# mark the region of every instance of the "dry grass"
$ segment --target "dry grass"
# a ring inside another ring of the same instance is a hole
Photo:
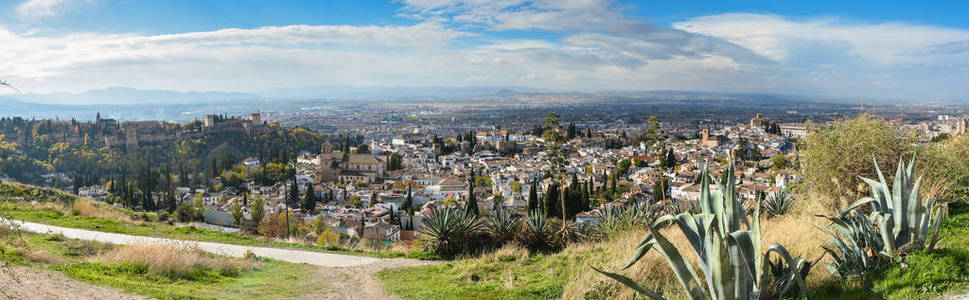
[[[133,263],[144,264],[150,272],[162,274],[177,278],[189,276],[190,273],[202,271],[214,271],[224,275],[235,275],[245,270],[253,268],[254,262],[250,260],[243,260],[213,255],[202,251],[196,247],[159,244],[135,244],[116,249],[98,257],[97,261],[108,263]]]
[[[70,210],[70,214],[99,218],[116,220],[126,222],[133,222],[133,220],[127,215],[114,209],[113,207],[103,203],[99,203],[83,198],[78,198],[73,204]]]
[[[620,271],[620,273],[635,279],[645,286],[663,291],[669,298],[676,299],[686,297],[680,290],[680,286],[665,260],[653,250],[626,271]],[[605,290],[604,294],[599,292],[595,298],[608,299],[630,299],[634,295],[633,291],[590,269],[588,271],[577,274],[563,289],[563,299],[585,299],[590,290],[599,289]],[[605,252],[616,258],[596,267],[605,270],[617,271],[627,264],[636,251],[636,247],[646,235],[645,230],[641,231],[634,230],[619,235],[609,241],[598,244],[587,244],[570,246],[570,249],[578,250],[599,247],[604,248]],[[687,249],[689,243],[678,229],[664,228],[659,231],[679,249]],[[691,263],[695,262],[695,255],[683,255]]]
[[[67,263],[64,259],[54,254],[42,249],[36,248],[30,248],[21,250],[24,258],[29,261],[49,265],[62,265]]]

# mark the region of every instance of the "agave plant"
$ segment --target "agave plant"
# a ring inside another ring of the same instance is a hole
[[[665,258],[680,284],[692,299],[747,299],[758,298],[761,294],[761,287],[769,285],[761,262],[769,259],[772,253],[778,255],[788,270],[781,279],[790,282],[785,289],[795,286],[803,287],[802,267],[808,262],[791,257],[783,246],[776,244],[769,246],[765,253],[761,254],[760,237],[759,207],[755,208],[753,217],[750,221],[742,210],[732,165],[725,173],[723,182],[717,182],[718,190],[710,190],[711,177],[707,167],[703,168],[699,203],[700,213],[683,212],[677,215],[665,215],[648,227],[649,233],[639,246],[637,252],[632,259],[623,269],[627,269],[636,263],[649,251],[654,249]],[[693,265],[684,259],[682,250],[677,248],[663,235],[659,232],[660,228],[670,223],[675,224],[688,240],[702,275],[698,275]],[[650,298],[661,299],[662,295],[656,291],[642,286],[631,279],[619,274],[602,271],[593,267],[596,271],[616,280]],[[800,288],[802,296],[805,288]]]
[[[668,199],[664,205],[666,214],[671,215],[678,215],[684,213],[696,213],[700,212],[698,204],[696,201],[685,201],[677,199]]]
[[[517,242],[522,246],[529,250],[530,253],[546,252],[555,248],[554,240],[552,237],[553,224],[542,212],[536,211],[530,211],[519,233],[516,237]]]
[[[933,199],[922,200],[919,196],[921,177],[914,181],[913,173],[915,156],[908,165],[900,158],[893,184],[889,187],[876,160],[875,165],[879,181],[861,177],[871,187],[871,197],[865,197],[855,202],[837,214],[836,218],[841,219],[857,208],[870,203],[874,211],[869,216],[872,223],[876,225],[884,247],[878,254],[886,258],[896,259],[906,252],[912,250],[927,249],[931,251],[939,240],[939,231],[941,222],[945,212],[945,204]]]
[[[493,210],[489,213],[489,220],[486,228],[489,234],[496,243],[500,244],[512,238],[517,229],[519,223],[518,221],[518,217],[503,207],[499,207]]]
[[[811,270],[824,256],[820,257],[811,262],[809,262],[799,257],[787,258],[791,256],[787,252],[782,253],[778,250],[779,259],[764,259],[764,273],[765,279],[762,285],[760,299],[778,299],[795,294],[803,294],[802,287],[797,280],[797,276],[793,276],[790,272],[798,272],[801,278],[806,278]],[[790,259],[796,262],[796,268],[789,268],[787,263]]]
[[[788,210],[792,207],[794,202],[792,198],[785,192],[778,192],[774,193],[770,193],[762,203],[763,208],[769,215],[773,216],[786,214]]]
[[[421,228],[421,233],[428,238],[433,246],[436,253],[444,255],[453,255],[465,250],[466,246],[470,243],[470,238],[480,231],[482,226],[478,219],[472,215],[466,214],[463,209],[452,207],[446,207],[432,211],[429,215],[425,217],[423,226]]]
[[[825,252],[831,255],[833,260],[827,264],[828,270],[838,278],[845,279],[864,276],[869,271],[877,268],[879,261],[875,255],[883,250],[884,246],[880,237],[870,219],[859,210],[855,209],[851,213],[836,217],[827,217],[836,229],[837,233],[820,227],[820,229],[832,239],[823,248]]]
[[[639,201],[623,207],[608,206],[602,210],[598,219],[591,227],[591,235],[600,238],[607,238],[610,234],[623,231],[634,228],[644,228],[652,223],[657,213],[647,201]]]

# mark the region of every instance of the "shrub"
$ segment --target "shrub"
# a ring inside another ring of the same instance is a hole
[[[897,134],[900,130],[884,120],[873,118],[867,115],[862,115],[857,118],[840,122],[832,126],[822,128],[808,137],[804,146],[802,159],[806,162],[803,169],[805,183],[811,191],[823,195],[825,199],[830,199],[826,206],[830,209],[841,208],[843,204],[859,198],[863,191],[863,183],[859,176],[873,177],[876,171],[874,166],[864,155],[874,156],[878,161],[891,161],[911,151],[911,141],[907,136]]]
[[[194,220],[195,216],[195,211],[191,205],[186,202],[181,202],[177,207],[174,213],[174,218],[179,222],[190,222]]]

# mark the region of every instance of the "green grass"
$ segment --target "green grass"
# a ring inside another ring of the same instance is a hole
[[[603,248],[570,249],[555,254],[526,257],[519,254],[496,254],[486,255],[480,258],[459,260],[439,265],[388,269],[378,272],[376,277],[383,282],[386,290],[405,299],[557,299],[561,297],[564,285],[578,272],[588,272],[588,264],[606,262],[610,257]]]
[[[958,202],[950,205],[949,217],[944,220],[941,232],[942,239],[940,243],[944,246],[954,248],[969,249],[969,205],[963,202]]]
[[[0,203],[0,208],[11,218],[24,221],[41,223],[56,226],[130,235],[233,244],[239,245],[290,248],[344,254],[349,254],[385,258],[441,259],[439,257],[426,253],[417,251],[406,254],[402,252],[386,251],[374,252],[330,246],[322,246],[310,244],[300,244],[263,240],[247,236],[231,233],[227,233],[188,226],[177,227],[158,222],[151,222],[133,223],[118,220],[66,214],[60,210],[49,208],[41,208],[26,203],[10,202]]]
[[[94,262],[85,262],[52,268],[76,279],[98,285],[115,287],[127,292],[162,299],[272,299],[301,296],[326,290],[325,282],[321,282],[316,273],[317,267],[304,264],[295,264],[272,260],[267,260],[252,270],[235,275],[220,274],[216,271],[196,270],[187,278],[177,278],[149,272],[146,266],[135,263],[125,263],[109,264]]]

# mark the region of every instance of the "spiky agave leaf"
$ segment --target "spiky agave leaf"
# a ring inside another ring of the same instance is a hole
[[[498,242],[505,241],[511,238],[517,229],[519,223],[518,221],[518,217],[503,207],[493,210],[489,214],[487,229],[488,233]]]
[[[775,193],[770,193],[763,202],[763,207],[766,212],[771,216],[781,215],[786,214],[788,210],[792,207],[794,202],[792,198],[788,194],[784,192],[779,192]]]

